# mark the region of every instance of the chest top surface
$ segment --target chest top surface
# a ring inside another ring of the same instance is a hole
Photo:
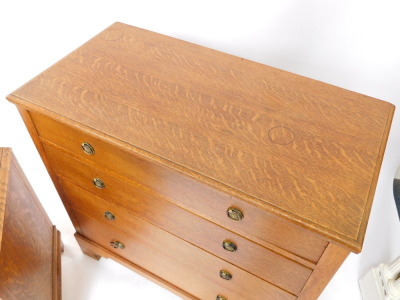
[[[395,106],[382,101],[237,57],[120,23],[115,23],[7,97],[11,101],[42,112],[101,132],[113,139],[124,142],[129,147],[163,159],[167,165],[179,167],[182,172],[189,172],[198,179],[224,186],[247,200],[259,203],[271,211],[315,231],[332,236],[356,250],[360,249]]]

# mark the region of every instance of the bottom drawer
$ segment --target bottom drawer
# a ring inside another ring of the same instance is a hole
[[[254,299],[295,300],[295,296],[229,263],[224,261],[209,253],[172,235],[157,227],[138,218],[132,217],[135,228],[129,228],[133,233],[129,235],[102,224],[97,220],[76,210],[74,212],[81,226],[83,234],[92,241],[118,255],[134,263],[198,298],[215,300],[219,295],[229,300],[234,300],[244,299],[249,300]],[[221,277],[221,271],[228,272],[232,277],[229,281]],[[111,243],[121,242],[125,249],[111,247]]]

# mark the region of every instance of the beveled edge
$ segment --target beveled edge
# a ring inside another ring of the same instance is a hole
[[[62,272],[61,267],[62,269],[61,260],[61,254],[64,250],[62,241],[61,240],[61,235],[60,231],[57,230],[56,226],[53,226],[53,255],[52,259],[53,267],[53,300],[61,300],[62,298],[62,291],[61,276]]]
[[[361,221],[357,238],[356,240],[359,246],[359,252],[361,252],[365,236],[371,210],[375,194],[376,188],[380,173],[382,163],[384,156],[391,127],[396,107],[391,104],[384,132],[382,136],[381,144],[377,161],[376,162],[376,166],[371,183],[369,192],[364,211],[364,214]]]
[[[3,228],[5,215],[6,203],[8,184],[9,175],[9,171],[11,163],[12,152],[11,148],[0,148],[0,251],[1,251]]]

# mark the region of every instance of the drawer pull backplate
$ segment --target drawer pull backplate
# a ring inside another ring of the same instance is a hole
[[[235,221],[241,221],[244,217],[243,213],[238,209],[231,207],[227,209],[227,214],[229,218]]]
[[[115,215],[112,213],[108,211],[107,211],[103,213],[105,214],[104,215],[106,219],[111,221],[115,220]]]
[[[104,189],[105,187],[105,185],[103,181],[98,178],[94,178],[93,181],[94,185],[98,188],[100,189]]]
[[[220,276],[221,278],[226,280],[230,280],[232,279],[232,275],[228,272],[223,270],[220,271]]]
[[[237,251],[237,246],[233,243],[229,241],[225,240],[226,241],[223,241],[222,245],[224,249],[230,252],[233,252]]]
[[[89,143],[85,142],[81,144],[81,146],[84,152],[89,155],[93,155],[95,152],[94,148],[89,144]]]
[[[110,244],[113,248],[118,249],[125,249],[124,243],[123,245],[121,242],[117,241],[114,242],[110,242]]]

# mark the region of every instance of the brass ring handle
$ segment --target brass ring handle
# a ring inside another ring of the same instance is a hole
[[[234,252],[237,251],[237,246],[233,243],[227,240],[223,241],[222,245],[224,249],[230,252]]]
[[[110,244],[113,248],[118,249],[125,249],[125,245],[118,241],[114,241],[116,242],[110,242]]]
[[[244,215],[239,209],[231,207],[227,209],[227,214],[229,218],[235,221],[241,221],[244,217]]]
[[[225,297],[218,295],[217,294],[216,300],[227,300]]]
[[[223,270],[220,271],[220,276],[221,278],[226,280],[230,280],[232,279],[232,275],[228,272]]]
[[[94,185],[98,188],[100,189],[104,189],[105,187],[105,185],[103,181],[98,178],[94,178],[93,181]]]
[[[85,142],[81,144],[82,149],[85,153],[89,155],[93,155],[95,152],[94,148],[89,144],[89,143]]]
[[[104,217],[108,220],[112,221],[115,220],[115,215],[112,213],[108,211],[107,211],[105,212],[104,213]]]

